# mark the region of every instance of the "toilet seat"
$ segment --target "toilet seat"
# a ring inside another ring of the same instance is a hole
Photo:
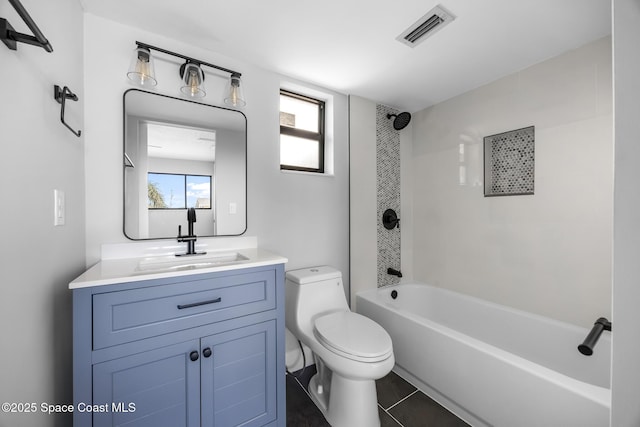
[[[393,352],[391,339],[388,333],[379,325],[369,318],[350,311],[339,311],[316,318],[314,325],[314,335],[323,346],[335,353],[349,359],[364,362],[377,362],[387,359]]]

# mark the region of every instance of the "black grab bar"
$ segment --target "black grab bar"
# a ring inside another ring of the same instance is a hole
[[[578,349],[583,355],[590,356],[593,354],[593,347],[595,346],[603,331],[611,331],[612,327],[611,323],[605,318],[601,316],[594,324],[590,332],[582,344],[578,346]]]

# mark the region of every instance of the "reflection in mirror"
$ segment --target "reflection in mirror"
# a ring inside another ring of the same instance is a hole
[[[243,234],[246,229],[246,118],[242,112],[134,89],[124,92],[124,235],[133,240],[167,238],[176,238],[179,224],[187,228],[187,208],[194,207],[197,213],[194,232],[199,237]]]

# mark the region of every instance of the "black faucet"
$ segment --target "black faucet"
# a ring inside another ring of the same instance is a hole
[[[394,275],[400,278],[402,278],[402,273],[398,270],[394,269],[390,267],[389,269],[388,267],[387,273],[390,275]]]
[[[593,353],[593,349],[603,331],[612,331],[612,323],[602,316],[601,318],[597,319],[592,328],[590,332],[582,344],[578,346],[578,350],[585,356],[591,356]]]
[[[206,252],[195,252],[195,244],[197,237],[193,231],[193,225],[196,221],[196,213],[195,208],[188,208],[187,211],[188,231],[188,235],[183,236],[181,232],[181,225],[178,226],[178,231],[177,242],[187,242],[187,252],[182,254],[176,254],[176,256],[186,256],[195,255],[206,254]]]

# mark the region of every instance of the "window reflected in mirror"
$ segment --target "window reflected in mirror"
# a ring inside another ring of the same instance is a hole
[[[149,172],[147,184],[148,188],[148,209],[186,209],[192,207],[198,209],[211,209],[211,176],[190,175]]]

